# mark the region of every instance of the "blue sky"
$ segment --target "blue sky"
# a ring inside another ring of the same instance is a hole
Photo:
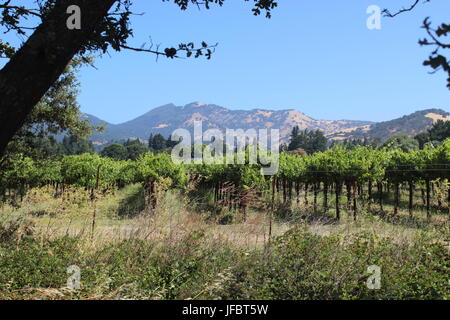
[[[450,112],[450,92],[446,87],[446,76],[443,72],[432,75],[422,63],[432,48],[421,48],[417,42],[426,35],[420,27],[424,18],[430,16],[435,23],[448,22],[450,10],[450,0],[434,0],[394,19],[382,18],[382,30],[367,30],[367,7],[374,4],[394,10],[410,4],[413,0],[348,0],[344,1],[326,0],[279,0],[279,8],[273,12],[273,18],[253,17],[250,11],[252,3],[236,0],[227,0],[223,8],[213,7],[210,11],[194,8],[182,12],[171,2],[135,0],[135,12],[145,12],[144,16],[133,16],[134,37],[129,43],[138,47],[152,37],[154,43],[161,43],[162,47],[176,45],[181,42],[203,41],[220,43],[211,62],[204,59],[171,60],[161,57],[157,63],[153,55],[131,52],[111,53],[96,60],[96,69],[86,67],[80,72],[81,87],[80,102],[82,111],[93,114],[112,123],[125,122],[155,107],[168,103],[183,105],[195,101],[216,104],[234,109],[268,108],[275,109],[294,108],[316,119],[388,120],[426,108],[441,108]]]

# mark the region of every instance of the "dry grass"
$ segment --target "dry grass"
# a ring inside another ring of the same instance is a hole
[[[48,240],[57,240],[68,234],[76,241],[75,248],[67,246],[68,250],[82,255],[87,260],[83,275],[91,271],[96,273],[95,278],[83,278],[88,288],[80,294],[62,287],[61,281],[47,287],[40,285],[39,277],[32,285],[10,289],[0,287],[0,296],[9,299],[157,299],[171,299],[167,287],[151,284],[136,283],[144,276],[149,276],[143,268],[149,264],[148,260],[141,261],[140,256],[155,260],[157,266],[166,265],[169,271],[177,271],[181,277],[190,269],[178,269],[178,263],[195,262],[198,258],[203,269],[197,275],[203,279],[196,282],[190,278],[190,287],[173,280],[178,291],[176,297],[195,299],[220,297],[226,292],[235,290],[237,285],[236,274],[240,274],[239,264],[245,270],[248,262],[255,270],[255,278],[258,274],[260,262],[265,253],[261,249],[268,243],[269,221],[265,211],[249,210],[247,222],[222,225],[211,219],[211,214],[196,212],[182,192],[170,191],[163,195],[155,212],[149,213],[144,210],[136,215],[136,210],[130,210],[130,216],[120,210],[121,204],[134,197],[141,187],[136,185],[98,198],[95,229],[92,234],[92,209],[90,201],[78,201],[84,198],[82,191],[72,193],[71,200],[54,199],[48,189],[34,190],[19,209],[5,206],[0,210],[0,222],[13,221],[23,217],[35,224],[34,237],[42,240],[42,249],[35,251],[42,255],[53,255],[50,249],[47,253]],[[310,257],[311,268],[317,263],[323,263],[316,268],[327,270],[330,259],[319,260],[319,250],[330,250],[331,258],[335,249],[343,249],[343,256],[346,252],[345,241],[351,243],[362,234],[374,235],[378,238],[388,238],[394,241],[393,247],[403,249],[424,235],[433,241],[443,242],[448,234],[432,225],[425,228],[386,221],[378,215],[361,214],[355,223],[350,215],[343,214],[341,221],[337,223],[320,217],[309,221],[298,219],[288,222],[277,220],[273,222],[273,236],[280,236],[300,223],[306,232],[321,236],[319,241],[307,236],[308,242],[302,252]],[[218,253],[223,248],[234,256],[227,258]],[[283,272],[288,274],[289,269],[275,273],[284,284]],[[364,260],[366,255],[358,252],[352,259]],[[166,279],[164,275],[150,273],[157,279]],[[23,261],[19,256],[15,263],[22,267]],[[110,287],[111,279],[115,279],[120,283]],[[62,263],[65,269],[68,263],[55,260],[55,264]],[[115,268],[122,270],[127,274],[117,274]],[[246,260],[247,256],[256,257],[256,261]],[[354,272],[351,260],[348,268]],[[33,271],[34,262],[27,267]],[[155,288],[147,292],[141,288]],[[199,251],[190,252],[193,246]],[[17,248],[21,245],[19,236]],[[13,266],[9,270],[18,270]]]
[[[94,232],[92,235],[93,204],[88,200],[89,194],[79,190],[71,189],[65,199],[55,199],[48,188],[32,190],[18,210],[7,205],[0,209],[0,220],[5,221],[25,217],[35,224],[37,233],[43,238],[54,238],[66,235],[84,237],[89,247],[99,247],[105,244],[130,239],[150,240],[165,245],[178,241],[194,231],[203,233],[205,241],[230,244],[240,249],[249,249],[261,248],[267,243],[269,235],[269,221],[266,212],[250,210],[247,222],[223,225],[212,222],[202,214],[190,209],[188,200],[178,191],[169,191],[163,195],[155,212],[151,213],[144,211],[135,216],[121,218],[118,214],[120,203],[134,195],[139,189],[139,185],[132,185],[114,194],[110,193],[99,197],[96,204],[97,210]],[[425,232],[440,241],[445,241],[448,236],[441,225],[419,228],[415,226],[388,222],[377,216],[360,215],[357,222],[344,213],[340,223],[331,223],[327,220],[316,219],[307,223],[309,231],[315,234],[325,236],[335,234],[356,234],[362,232],[367,232],[378,236],[391,238],[400,243],[412,241]],[[293,221],[289,222],[274,221],[272,229],[273,236],[282,235],[294,225],[303,222]],[[401,211],[399,215],[407,215]]]
[[[118,242],[128,239],[150,240],[164,245],[168,243],[178,241],[194,231],[203,233],[205,241],[220,242],[226,242],[232,244],[238,248],[262,248],[268,239],[268,219],[262,212],[250,212],[249,217],[245,223],[222,225],[212,222],[203,215],[188,208],[187,200],[178,192],[172,191],[163,195],[155,212],[151,213],[143,211],[136,216],[123,218],[117,217],[118,204],[137,190],[138,186],[130,186],[115,195],[110,194],[98,200],[94,233],[92,235],[93,210],[88,200],[84,202],[77,200],[84,197],[79,195],[75,200],[63,201],[59,199],[54,199],[48,189],[33,190],[18,209],[5,205],[0,211],[0,220],[7,221],[25,217],[35,223],[35,232],[43,238],[50,239],[66,235],[75,236],[86,239],[93,247],[99,247],[107,243]],[[273,236],[281,235],[291,227],[289,223],[273,223]]]

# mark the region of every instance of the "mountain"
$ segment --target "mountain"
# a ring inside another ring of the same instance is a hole
[[[331,139],[339,140],[350,138],[370,137],[384,139],[395,134],[405,134],[412,135],[425,130],[432,125],[433,121],[439,118],[448,119],[449,113],[439,109],[432,109],[420,111],[405,117],[385,122],[376,123],[368,121],[346,120],[333,121],[329,120],[316,120],[294,109],[284,110],[268,110],[264,109],[242,110],[231,110],[217,105],[194,102],[181,107],[173,104],[169,104],[155,108],[144,114],[132,120],[119,124],[111,124],[87,113],[83,115],[95,126],[102,125],[106,128],[103,133],[94,133],[90,139],[97,145],[103,145],[115,141],[125,140],[129,138],[135,138],[147,140],[150,135],[159,133],[167,137],[177,128],[192,129],[195,120],[202,120],[203,130],[214,128],[222,130],[228,129],[250,129],[275,128],[280,129],[281,141],[287,141],[293,127],[297,125],[302,129],[321,130]]]
[[[330,135],[345,130],[351,130],[372,124],[372,122],[366,121],[341,120],[337,121],[315,120],[296,110],[267,110],[263,109],[243,110],[232,110],[212,104],[205,104],[197,102],[182,106],[170,104],[155,108],[135,119],[119,124],[112,124],[108,123],[88,114],[82,115],[95,125],[104,124],[105,132],[93,134],[90,139],[97,144],[105,144],[112,141],[118,141],[130,138],[137,138],[145,140],[152,134],[160,133],[167,138],[174,130],[179,128],[192,129],[195,120],[202,120],[203,130],[214,128],[223,130],[228,129],[248,129],[279,128],[282,139],[287,140],[293,126],[298,125],[300,129],[321,130]]]
[[[391,136],[402,134],[413,136],[430,128],[434,122],[440,119],[446,121],[450,121],[450,113],[440,109],[428,109],[420,111],[392,120],[373,124],[350,130],[345,130],[330,135],[329,138],[336,140],[342,140],[352,138],[362,138],[366,137],[374,139],[380,139],[381,141],[385,140]]]

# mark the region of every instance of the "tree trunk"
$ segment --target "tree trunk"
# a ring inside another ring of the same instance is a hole
[[[12,58],[0,72],[0,119],[2,124],[0,128],[0,155],[3,154],[8,143],[22,126],[34,107],[63,72],[67,65],[86,43],[98,27],[110,9],[117,0],[59,0],[49,14]],[[82,13],[82,30],[70,30],[66,27],[69,16],[66,12],[70,5],[78,5]]]
[[[324,182],[324,212],[327,213],[328,213],[328,182]]]

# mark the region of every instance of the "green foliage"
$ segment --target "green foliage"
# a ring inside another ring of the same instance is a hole
[[[63,178],[66,183],[82,187],[87,187],[94,188],[96,184],[97,171],[102,167],[102,159],[96,154],[84,154],[77,156],[69,156],[65,157],[62,161],[61,171]]]
[[[438,146],[442,142],[449,138],[450,138],[450,121],[444,121],[440,119],[435,122],[431,128],[426,131],[428,132],[423,132],[419,134],[414,137],[418,142],[421,150],[426,146]]]
[[[248,148],[245,154],[235,156],[245,160],[244,164],[225,164],[212,164],[179,165],[173,163],[170,155],[166,153],[157,154],[147,153],[139,155],[137,160],[116,160],[111,157],[103,158],[96,154],[73,155],[64,157],[61,161],[55,160],[35,160],[22,154],[6,159],[3,164],[4,169],[0,174],[0,194],[4,195],[7,189],[18,190],[20,195],[24,195],[27,188],[62,182],[86,188],[96,187],[96,176],[99,169],[99,185],[110,188],[121,187],[131,183],[140,182],[147,183],[149,178],[155,181],[166,179],[169,187],[185,188],[187,181],[187,174],[198,178],[204,187],[215,187],[222,182],[228,182],[241,191],[246,189],[265,190],[269,188],[268,180],[264,177],[260,165],[249,163],[250,154]],[[290,182],[311,184],[320,182],[329,183],[382,181],[386,180],[398,183],[448,178],[450,165],[450,139],[446,139],[438,148],[431,147],[405,152],[400,149],[389,150],[358,146],[351,151],[340,144],[324,152],[309,156],[286,153],[280,153],[278,178]],[[129,145],[138,145],[131,141]]]
[[[307,183],[326,182],[361,181],[376,180],[381,179],[385,176],[386,155],[384,151],[376,150],[369,147],[357,147],[353,150],[349,150],[339,145],[323,153],[317,153],[311,156],[305,157],[301,157],[294,155],[282,154],[280,160],[280,172],[279,176],[290,181]]]
[[[438,146],[442,142],[450,138],[450,121],[444,121],[440,119],[433,124],[433,125],[427,132],[423,132],[418,134],[413,138],[418,141],[420,149],[422,149],[426,146]]]
[[[419,148],[419,142],[416,140],[406,135],[397,135],[390,137],[382,146],[390,150],[400,149],[404,152],[407,152],[413,150],[418,150]]]
[[[169,186],[173,186],[183,188],[187,181],[187,174],[183,166],[178,164],[173,163],[170,155],[166,154],[159,154],[155,155],[151,153],[147,153],[139,158],[137,164],[136,171],[138,180],[142,182],[146,182],[149,178],[155,181],[157,181],[162,178],[166,178],[170,179]]]
[[[295,150],[300,148],[304,150],[309,154],[313,154],[317,152],[324,152],[327,148],[327,139],[322,132],[318,130],[314,131],[308,131],[306,128],[304,131],[300,131],[298,125],[292,129],[290,142],[288,146],[288,150]]]
[[[347,149],[352,150],[359,146],[370,146],[374,148],[378,147],[380,143],[379,139],[369,139],[366,137],[358,139],[346,139],[343,141],[332,140],[331,143],[330,148],[332,148],[338,145],[340,145]]]
[[[3,42],[0,38],[0,57],[3,57],[10,58],[14,55],[16,50],[7,42]]]
[[[306,182],[307,179],[306,174],[306,170],[307,162],[308,158],[304,156],[299,156],[287,153],[281,153],[280,156],[280,166],[278,175],[280,178],[295,182]]]
[[[423,132],[418,134],[413,138],[418,141],[420,150],[421,149],[423,149],[426,143],[430,142],[430,137],[428,132]]]
[[[86,139],[80,138],[72,135],[68,137],[66,136],[64,137],[62,143],[62,149],[64,154],[67,155],[80,155],[86,153],[91,153],[91,154],[95,152],[94,148],[91,142]]]
[[[149,151],[148,147],[143,144],[138,140],[129,140],[123,145],[126,147],[127,151],[127,159],[133,160],[137,160],[140,156],[148,152],[150,152]]]
[[[257,164],[250,164],[250,150],[248,147],[245,152],[241,152],[234,155],[234,164],[226,164],[226,159],[224,158],[223,164],[198,164],[190,165],[189,170],[193,175],[201,178],[202,183],[206,186],[212,187],[219,183],[226,182],[232,183],[233,186],[241,190],[252,188],[253,189],[260,189],[266,186],[266,181],[261,169],[261,165]],[[238,164],[238,159],[242,159],[244,163]]]
[[[90,188],[95,188],[97,184],[97,173],[98,175],[98,185],[104,187],[112,187],[116,186],[123,187],[124,185],[136,182],[137,171],[135,163],[130,161],[118,161],[108,158],[103,158],[96,154],[85,154],[77,156],[65,156],[62,161],[61,172],[62,178],[65,183],[81,187]]]
[[[432,128],[428,130],[430,141],[438,141],[442,142],[446,139],[450,138],[450,121],[444,121],[440,119],[433,124]]]
[[[433,160],[434,178],[436,176],[448,179],[450,182],[450,138],[446,140],[435,150],[427,151],[433,153],[432,162]]]
[[[15,250],[12,242],[2,242],[0,245],[0,254],[2,257],[0,264],[0,281],[2,289],[13,290],[27,288],[59,288],[65,285],[67,278],[67,267],[76,264],[80,264],[81,253],[77,248],[78,243],[76,238],[71,238],[67,237],[41,243],[33,238],[28,238],[22,241],[20,246],[20,250]]]
[[[151,135],[149,139],[149,148],[156,152],[158,152],[162,151],[168,147],[169,145],[169,141],[167,141],[161,134],[157,134],[155,135]]]
[[[373,235],[367,234],[321,236],[312,234],[299,227],[291,230],[274,241],[270,258],[267,263],[245,265],[243,275],[246,280],[243,295],[245,299],[278,299],[282,300],[323,299],[444,299],[449,297],[446,275],[449,271],[450,263],[445,247],[440,244],[433,244],[424,239],[417,239],[413,246],[405,244],[397,244],[387,239],[380,239]],[[371,275],[366,269],[373,264],[381,267],[381,288],[377,290],[369,290],[365,281]]]
[[[128,159],[128,151],[126,147],[124,145],[115,143],[109,145],[103,149],[100,153],[102,157],[106,157],[111,158],[117,160],[124,160]]]
[[[100,154],[104,157],[108,157],[117,160],[127,160],[127,159],[135,161],[141,156],[153,150],[156,153],[164,151],[173,145],[161,135],[151,135],[149,142],[149,147],[142,143],[137,139],[129,139],[122,144],[116,143],[111,144],[107,146],[102,150]]]
[[[65,291],[65,298],[109,297],[143,299],[314,299],[449,299],[448,280],[450,261],[445,247],[424,237],[415,239],[411,244],[398,243],[390,239],[379,238],[369,233],[322,236],[312,234],[302,227],[296,227],[274,240],[271,245],[262,249],[238,250],[228,243],[211,243],[206,241],[204,231],[193,230],[177,240],[159,243],[153,240],[127,239],[118,242],[86,246],[82,238],[69,236],[46,239],[33,235],[32,229],[14,223],[0,226],[0,298],[25,298],[38,289],[59,289],[66,286],[68,266],[75,265],[81,269],[81,289],[73,292]],[[381,288],[373,291],[367,287],[367,278],[372,275],[367,268],[374,264],[381,268]]]

